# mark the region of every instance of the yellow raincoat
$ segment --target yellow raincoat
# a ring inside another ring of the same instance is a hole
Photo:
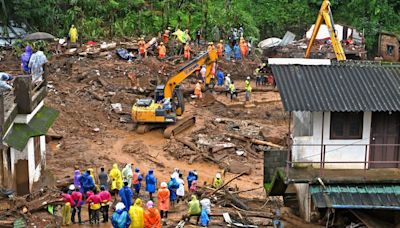
[[[191,200],[188,204],[189,208],[188,211],[188,215],[200,215],[201,211],[200,203],[196,196],[194,195],[191,196]]]
[[[90,171],[90,176],[92,177],[93,181],[93,182],[96,186],[94,174],[94,169],[92,168],[87,169]]]
[[[117,164],[113,164],[113,167],[111,171],[110,172],[109,176],[112,180],[111,190],[115,190],[116,189],[120,190],[121,189],[123,184],[121,171],[118,169],[118,165]]]
[[[130,207],[129,212],[128,211],[131,221],[130,228],[144,228],[144,210],[142,207],[142,203],[141,199],[137,198],[134,204],[134,205]]]
[[[72,25],[69,31],[69,35],[71,43],[76,43],[78,38],[78,33],[76,27],[73,25]]]

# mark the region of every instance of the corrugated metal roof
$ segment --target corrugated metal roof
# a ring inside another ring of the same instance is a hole
[[[284,107],[286,111],[351,111],[355,112],[360,111],[400,111],[400,67],[396,66],[372,66],[350,65],[313,66],[297,65],[271,65],[277,86],[279,90]]]
[[[370,209],[381,209],[400,210],[400,185],[365,184],[360,184],[354,185],[326,185],[326,187],[319,185],[310,185],[309,189],[314,205],[318,208],[325,208]]]

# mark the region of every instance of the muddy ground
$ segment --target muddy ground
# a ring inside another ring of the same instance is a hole
[[[130,110],[136,99],[150,96],[156,84],[161,83],[181,66],[185,64],[178,56],[170,60],[160,61],[154,57],[128,62],[120,59],[111,51],[101,56],[84,57],[77,55],[54,56],[49,64],[48,93],[45,104],[61,112],[51,130],[52,134],[63,136],[58,140],[53,139],[47,143],[47,172],[57,180],[62,181],[72,177],[75,166],[81,169],[93,168],[97,174],[102,166],[109,170],[113,163],[118,163],[121,169],[128,162],[139,168],[143,174],[152,167],[159,182],[168,181],[173,169],[177,167],[183,172],[185,179],[189,170],[198,170],[200,185],[209,185],[217,172],[224,172],[226,181],[246,169],[249,173],[232,182],[230,186],[239,190],[258,189],[240,194],[244,199],[250,199],[256,202],[253,209],[258,208],[268,201],[264,206],[272,210],[282,207],[280,198],[267,198],[263,187],[263,150],[268,149],[264,146],[252,145],[231,137],[226,134],[234,134],[284,145],[288,127],[287,116],[284,112],[277,92],[253,92],[252,101],[244,106],[231,104],[244,102],[244,94],[240,92],[238,100],[232,101],[223,93],[209,92],[201,102],[186,96],[186,115],[195,115],[197,119],[196,125],[170,140],[165,139],[161,129],[152,131],[142,135],[135,133],[135,125],[130,118]],[[245,78],[251,75],[259,62],[255,60],[246,60],[238,62],[227,62],[223,60],[218,65],[226,73],[230,73],[238,89],[243,89]],[[0,64],[1,70],[18,75],[19,63],[15,56],[9,55]],[[187,209],[183,204],[172,210],[169,226],[175,226]],[[183,84],[183,89],[188,90],[194,88],[195,78],[190,77]],[[199,148],[197,152],[182,144],[179,140],[189,141]],[[233,148],[228,148],[216,151],[217,147],[227,143],[234,144]],[[214,227],[224,224],[221,218],[214,218]],[[214,160],[199,157],[198,152],[211,156]],[[121,109],[111,107],[117,103],[121,104]],[[216,210],[224,212],[224,208],[217,206]],[[135,80],[131,80],[127,75],[134,75]],[[43,185],[56,184],[44,182]],[[271,224],[269,219],[264,225]],[[251,85],[256,88],[254,80]],[[146,201],[146,196],[142,194]]]

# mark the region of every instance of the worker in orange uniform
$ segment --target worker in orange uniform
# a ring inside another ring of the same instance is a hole
[[[218,58],[221,58],[224,50],[224,47],[223,40],[219,40],[221,41],[217,44],[217,50]]]
[[[166,47],[165,47],[163,42],[162,41],[158,47],[159,58],[162,59],[164,59],[166,55]]]
[[[142,39],[141,37],[138,43],[139,49],[139,51],[140,57],[145,58],[146,56],[146,46],[145,48],[146,42],[144,40],[143,36]]]
[[[201,81],[199,80],[196,85],[194,91],[194,93],[197,98],[198,99],[202,98],[201,83]]]
[[[167,183],[166,182],[162,182],[160,186],[160,189],[158,189],[158,208],[160,211],[161,219],[166,218],[168,217],[168,213],[170,205],[170,193],[167,187]]]
[[[209,42],[208,45],[209,43],[207,51],[209,52],[213,50],[215,50],[215,46],[214,46],[213,42]]]
[[[190,58],[191,52],[191,48],[189,44],[190,43],[186,43],[184,47],[184,58],[187,60],[191,59]]]
[[[242,38],[241,36],[239,45],[241,54],[243,58],[246,57],[248,49],[247,43],[243,37]]]

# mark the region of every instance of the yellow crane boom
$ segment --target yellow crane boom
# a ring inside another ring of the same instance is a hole
[[[330,5],[330,1],[328,0],[324,0],[322,4],[317,18],[311,38],[308,44],[307,49],[305,54],[305,58],[309,58],[310,56],[312,46],[315,40],[321,25],[323,21],[324,21],[329,30],[330,36],[332,43],[333,48],[336,55],[336,59],[339,61],[346,60],[346,57],[342,46],[335,32],[334,23],[334,22]]]

